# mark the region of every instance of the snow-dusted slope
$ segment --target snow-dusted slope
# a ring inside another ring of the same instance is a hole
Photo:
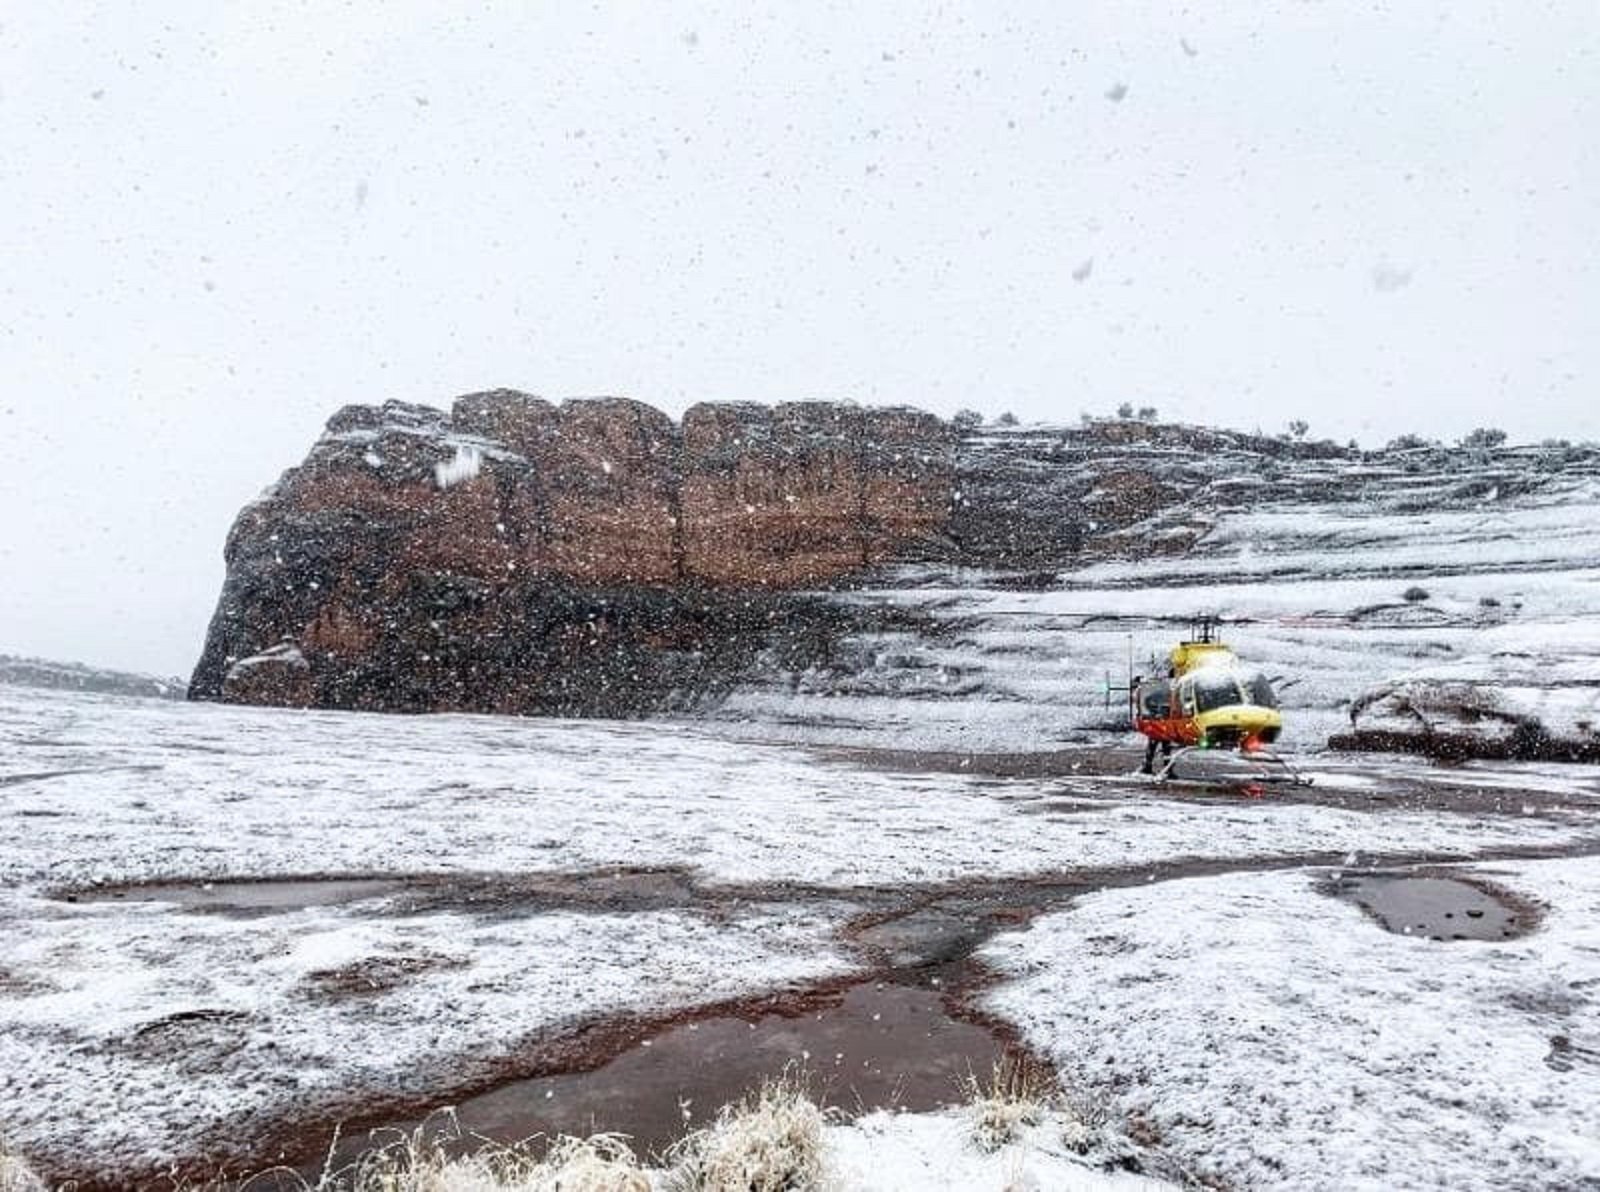
[[[0,654],[0,684],[171,699],[183,699],[186,684],[183,680],[110,670],[72,663]]]
[[[1317,892],[1316,875],[1298,872],[1197,879],[1162,888],[1106,891],[991,944],[986,957],[1012,977],[988,999],[989,1008],[1015,1022],[1066,1071],[1085,1074],[1149,1119],[1178,1152],[1233,1186],[1308,1189],[1574,1189],[1600,1187],[1600,865],[1588,859],[1496,865],[1492,879],[1549,908],[1541,931],[1517,941],[1445,944],[1383,931],[1355,906]]]
[[[1078,567],[1023,574],[962,568],[932,562],[906,566],[842,599],[903,610],[904,629],[852,638],[828,666],[746,685],[715,712],[743,734],[948,748],[1038,749],[1125,722],[1120,695],[1105,690],[1151,665],[1201,615],[1217,616],[1238,652],[1276,677],[1288,715],[1285,742],[1291,749],[1316,749],[1351,726],[1350,710],[1363,693],[1391,679],[1497,651],[1496,682],[1527,689],[1518,706],[1548,704],[1561,712],[1551,727],[1593,736],[1585,712],[1539,694],[1569,681],[1574,664],[1592,681],[1590,661],[1571,652],[1600,628],[1600,454],[1588,449],[1514,449],[1487,454],[1423,451],[1386,453],[1368,460],[1275,458],[1234,446],[1210,452],[1131,446],[1116,473],[1148,474],[1187,494],[1101,541]],[[1051,456],[1046,429],[1014,432],[1035,450],[1039,474],[1064,477],[1110,468],[1105,453]],[[1495,646],[1514,634],[1519,648],[1509,652]]]

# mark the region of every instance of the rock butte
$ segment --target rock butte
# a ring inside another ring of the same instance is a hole
[[[336,413],[306,459],[239,515],[226,544],[228,578],[189,692],[193,697],[255,703],[403,710],[457,709],[625,714],[656,706],[673,690],[694,691],[758,645],[765,629],[795,607],[777,594],[820,586],[929,542],[950,519],[955,435],[938,417],[908,408],[872,409],[833,403],[699,405],[678,424],[648,405],[617,398],[570,400],[559,405],[500,389],[459,398],[450,414],[415,405],[351,406]]]
[[[920,583],[1027,589],[1056,587],[1061,573],[1108,557],[1189,556],[1228,510],[1287,507],[1416,510],[1472,506],[1600,472],[1594,449],[1518,448],[1490,454],[1443,447],[1380,452],[1179,425],[1105,419],[1079,426],[961,427],[919,410],[822,402],[697,404],[678,423],[646,404],[614,397],[553,403],[515,391],[497,390],[457,398],[450,413],[420,405],[347,406],[334,415],[304,461],[240,513],[226,543],[227,578],[188,692],[193,699],[350,709],[627,716],[713,704],[751,676],[843,673],[852,666],[849,642],[938,635],[926,608],[870,594]]]

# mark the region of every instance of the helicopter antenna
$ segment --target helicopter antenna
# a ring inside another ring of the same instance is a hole
[[[1112,683],[1109,669],[1106,673],[1105,682],[1105,698],[1107,711],[1111,706],[1111,697],[1116,691],[1126,694],[1131,704],[1134,682],[1133,655],[1133,633],[1126,634],[1128,657],[1126,685],[1116,685]]]

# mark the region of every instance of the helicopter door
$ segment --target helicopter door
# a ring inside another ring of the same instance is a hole
[[[1172,696],[1172,685],[1164,680],[1152,680],[1139,685],[1137,692],[1139,716],[1145,719],[1166,720],[1171,716]]]
[[[1194,685],[1192,681],[1183,681],[1176,685],[1177,701],[1181,715],[1187,718],[1196,715],[1196,706]]]

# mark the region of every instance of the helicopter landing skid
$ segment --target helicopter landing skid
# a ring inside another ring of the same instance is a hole
[[[1245,753],[1229,750],[1207,749],[1191,746],[1178,749],[1165,759],[1153,776],[1158,783],[1174,782],[1246,789],[1266,785],[1311,786],[1313,780],[1300,772],[1281,756],[1264,750]],[[1186,759],[1192,761],[1199,757],[1214,759],[1225,757],[1234,758],[1251,764],[1250,772],[1187,775],[1179,771],[1179,765]]]

